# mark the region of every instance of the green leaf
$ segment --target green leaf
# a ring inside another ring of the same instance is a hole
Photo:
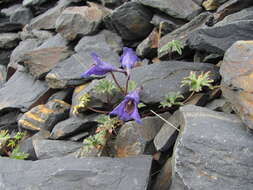
[[[130,80],[128,86],[128,92],[134,91],[137,87],[137,85],[135,81]]]
[[[162,47],[161,47],[159,51],[160,53],[164,52],[168,52],[167,51],[171,53],[173,52],[177,52],[180,55],[182,55],[182,51],[184,47],[183,43],[181,41],[177,40],[173,40],[169,42]]]
[[[13,148],[17,145],[16,144],[15,140],[10,139],[8,143],[7,147]]]
[[[113,83],[112,82],[105,79],[102,79],[101,81],[100,79],[98,83],[94,88],[96,92],[96,93],[100,94],[104,94],[106,93],[111,95],[113,94],[113,90],[117,89]]]
[[[169,93],[169,94],[165,96],[165,100],[161,102],[160,103],[160,107],[164,108],[167,107],[171,107],[175,105],[183,105],[183,103],[178,100],[180,100],[184,98],[183,95],[182,95],[178,92],[173,92]]]
[[[12,154],[11,152],[10,158],[15,159],[23,160],[27,158],[28,158],[29,154],[22,152],[20,152],[19,147],[15,147],[17,148],[13,149]]]
[[[26,134],[25,132],[17,132],[13,138],[18,141],[22,139]]]
[[[143,103],[139,103],[138,106],[138,108],[142,108],[147,106]]]
[[[1,130],[0,133],[0,139],[9,139],[10,137],[8,130]]]

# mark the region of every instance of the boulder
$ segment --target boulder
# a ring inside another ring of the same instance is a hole
[[[104,190],[114,190],[118,189],[123,190],[142,190],[147,189],[149,177],[152,161],[152,157],[144,156],[146,157],[127,158],[123,159],[107,158],[87,158],[79,159],[71,157],[55,158],[36,161],[30,161],[14,160],[6,158],[0,158],[1,173],[2,171],[5,175],[0,180],[2,188],[13,190],[28,189],[39,189],[43,190],[56,189],[66,190],[73,189]],[[13,183],[13,179],[18,180],[18,185]]]
[[[229,15],[233,18],[228,18],[218,23],[212,27],[204,27],[195,31],[190,35],[188,43],[191,48],[201,51],[223,55],[228,48],[234,43],[239,40],[251,40],[253,37],[253,28],[252,30],[253,22],[252,18],[253,14],[252,8],[250,15],[245,16],[245,14],[237,13],[233,13],[236,15]]]
[[[160,58],[168,54],[169,52],[169,50],[161,51],[161,48],[165,45],[173,40],[179,40],[183,44],[183,48],[187,46],[186,42],[189,37],[189,35],[206,24],[206,23],[209,19],[211,15],[210,13],[202,13],[186,24],[182,26],[170,33],[162,37],[159,42],[158,57]]]
[[[64,120],[68,117],[68,113],[70,108],[70,105],[65,102],[61,100],[54,99],[54,100],[48,102],[47,104],[43,105],[39,105],[27,112],[20,118],[18,122],[19,126],[25,129],[33,131],[40,131],[41,129],[51,131],[55,125],[59,122]]]
[[[16,9],[12,15],[10,17],[10,22],[15,23],[19,23],[23,25],[24,25],[28,24],[33,17],[32,11],[28,8],[21,7],[17,9]]]
[[[250,190],[252,187],[252,176],[248,174],[253,172],[253,168],[251,158],[253,155],[253,136],[247,132],[246,128],[238,117],[234,115],[211,111],[205,108],[189,105],[180,108],[180,114],[178,119],[180,123],[180,133],[174,149],[172,163],[172,184],[169,190],[187,189],[204,190],[219,189],[229,189],[234,190],[241,189]]]
[[[57,157],[62,157],[70,154],[74,152],[82,146],[82,143],[73,142],[69,141],[51,140],[43,139],[33,138],[32,142],[36,155],[39,160],[52,158]]]
[[[104,17],[110,13],[110,10],[103,7],[97,4],[93,3],[89,3],[89,6],[74,7],[70,7],[65,9],[60,16],[56,21],[56,31],[59,33],[65,38],[70,41],[81,37],[86,35],[95,34],[98,30],[101,25],[103,17]]]
[[[26,111],[39,104],[40,103],[44,102],[48,97],[50,95],[50,91],[47,85],[44,81],[40,81],[36,80],[31,76],[26,73],[19,71],[17,71],[5,84],[0,90],[0,111],[4,111],[3,110],[12,108],[21,109],[22,111]]]
[[[18,34],[16,33],[2,33],[0,36],[0,48],[3,49],[11,49],[15,48],[18,44],[20,40],[20,38]]]
[[[163,12],[175,18],[190,20],[196,16],[201,12],[202,8],[197,4],[194,1],[190,0],[184,1],[186,0],[166,0],[168,1],[160,0],[140,0],[138,1],[144,5],[149,6],[151,6],[150,7],[158,9]]]
[[[78,118],[76,117],[72,117],[68,119],[58,123],[52,130],[50,138],[53,139],[63,139],[77,134],[82,132],[86,132],[90,130],[90,128],[95,128],[97,124],[96,120],[97,116],[95,113],[95,115],[87,116],[83,119]]]
[[[156,134],[157,134],[164,122],[164,121],[157,117],[147,117],[143,119],[142,120],[143,124],[137,124],[135,121],[131,121],[124,124],[121,128],[118,134],[114,143],[115,155],[116,157],[120,157],[120,158],[124,157],[135,156],[145,154],[150,154],[152,155],[155,151],[152,142]],[[169,117],[169,113],[168,115],[167,113],[165,118]]]
[[[222,76],[222,87],[223,95],[232,105],[234,109],[240,116],[245,124],[251,129],[253,129],[253,110],[252,106],[253,98],[252,89],[251,87],[253,83],[252,75],[253,71],[252,57],[253,55],[253,41],[239,41],[235,43],[226,51],[223,62],[222,61],[220,72]]]
[[[22,58],[18,63],[24,66],[28,72],[36,78],[41,79],[45,77],[47,73],[51,71],[58,63],[64,60],[69,57],[72,53],[68,48],[64,47],[54,47],[50,48],[45,48],[37,50],[34,50],[24,54]]]
[[[105,17],[104,21],[108,29],[109,28],[115,31],[125,40],[139,40],[145,38],[152,30],[152,26],[150,22],[152,18],[153,14],[152,13],[149,9],[136,2],[127,2],[122,5],[114,10],[111,14],[106,17]]]

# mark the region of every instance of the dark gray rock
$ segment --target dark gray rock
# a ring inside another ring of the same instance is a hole
[[[55,47],[67,47],[68,43],[68,41],[59,34],[58,34],[54,36],[49,38],[45,41],[37,48],[36,49],[52,48]]]
[[[100,1],[104,6],[113,7],[118,6],[124,3],[126,1],[124,0],[100,0]]]
[[[3,49],[11,49],[15,48],[18,44],[20,40],[20,38],[18,34],[16,33],[2,33],[0,36],[0,48]]]
[[[50,138],[55,139],[64,139],[64,138],[72,136],[82,132],[88,131],[91,127],[95,128],[97,124],[96,119],[97,118],[96,115],[90,115],[92,116],[87,116],[83,119],[77,118],[72,117],[68,119],[58,123],[52,130]]]
[[[152,141],[160,129],[164,122],[164,121],[157,117],[147,117],[141,120],[143,121],[142,125],[138,124],[134,121],[127,122],[127,123],[122,126],[118,134],[114,143],[115,155],[117,157],[124,157],[135,156],[144,154],[148,154],[152,155],[155,151],[153,146]],[[165,117],[166,120],[168,116],[171,114],[167,114],[163,116]]]
[[[74,152],[82,146],[82,143],[73,142],[69,141],[51,140],[43,139],[33,138],[32,143],[33,144],[36,155],[39,160],[57,157],[62,157],[70,154]]]
[[[35,189],[46,190],[55,189],[68,190],[72,189],[103,190],[142,190],[147,189],[152,160],[152,157],[141,157],[120,159],[108,158],[91,158],[79,159],[66,157],[64,158],[56,158],[36,161],[34,162],[30,161],[14,160],[3,158],[0,159],[1,172],[5,173],[4,178],[0,178],[1,186],[5,189],[11,190],[30,189]],[[18,185],[13,183],[13,178],[19,181]]]
[[[152,26],[150,22],[153,16],[149,9],[136,2],[129,2],[125,3],[116,9],[109,15],[104,20],[107,27],[115,31],[125,40],[136,40],[145,38],[151,31],[152,30]]]
[[[23,111],[25,111],[38,104],[38,102],[43,102],[43,97],[45,98],[47,92],[49,92],[49,88],[45,82],[36,80],[32,77],[23,72],[17,71],[0,90],[0,111],[3,111],[4,109],[15,108],[20,109]]]
[[[19,150],[22,152],[29,154],[28,158],[26,159],[33,160],[37,160],[37,158],[32,142],[32,137],[30,137],[22,141],[21,142],[19,145]]]
[[[55,99],[53,100],[48,102],[47,104],[43,105],[39,105],[33,108],[27,112],[20,118],[18,122],[19,126],[23,128],[31,131],[35,131],[46,130],[51,131],[55,125],[59,122],[64,120],[68,118],[68,114],[70,109],[70,105],[61,100]]]
[[[0,33],[16,32],[21,31],[23,26],[21,25],[23,24],[18,23],[2,22],[0,22]]]
[[[180,108],[180,116],[179,118],[181,131],[174,149],[172,165],[172,183],[171,190],[192,189],[198,190],[205,189],[227,189],[236,190],[240,189],[244,190],[248,190],[252,189],[252,176],[248,174],[253,172],[253,168],[251,158],[253,155],[253,138],[252,134],[247,133],[246,127],[242,123],[240,119],[234,115],[211,111],[205,108],[193,106],[185,106]]]
[[[17,9],[16,9],[12,15],[10,17],[10,22],[15,23],[22,23],[20,24],[24,25],[28,24],[33,17],[32,11],[28,8],[21,7]]]
[[[5,66],[8,65],[8,64],[10,60],[10,56],[12,52],[11,50],[7,50],[1,49],[0,52],[0,64]]]
[[[194,49],[212,53],[216,53],[222,55],[223,55],[228,48],[234,43],[239,40],[251,40],[253,37],[253,28],[252,30],[253,22],[253,9],[250,9],[250,11],[245,11],[242,13],[236,13],[233,15],[228,16],[228,18],[218,23],[212,27],[205,27],[193,32],[189,38],[189,43],[190,47]]]
[[[70,41],[83,36],[88,35],[94,34],[98,32],[100,25],[101,27],[103,17],[104,17],[110,13],[110,10],[105,8],[100,5],[93,3],[89,3],[89,6],[79,6],[66,8],[58,18],[56,21],[56,31],[62,35],[65,38]]]
[[[154,14],[154,15],[151,21],[152,24],[159,28],[160,26],[163,31],[162,35],[163,35],[173,31],[175,29],[179,27],[181,25],[186,23],[181,21],[182,20],[177,20],[170,17],[166,15],[162,14]]]
[[[190,71],[196,71],[197,73],[210,71],[211,73],[210,77],[215,80],[219,79],[219,76],[217,70],[212,64],[202,63],[183,62],[175,61],[165,61],[160,63],[139,67],[136,68],[131,71],[131,80],[135,81],[138,86],[142,85],[143,89],[140,94],[141,101],[146,104],[150,104],[157,103],[163,101],[166,95],[171,92],[179,92],[185,96],[188,92],[188,88],[181,88],[181,82],[183,78],[189,75]],[[80,89],[76,96],[74,95],[72,101],[72,105],[76,105],[77,100],[78,102],[78,97],[82,96],[84,93],[88,93],[91,98],[91,105],[101,105],[107,102],[106,96],[100,95],[94,90],[94,86],[98,84],[98,80],[93,80],[90,84],[85,86],[82,90]],[[121,73],[115,75],[121,85],[125,84],[125,79]],[[113,97],[112,102],[117,102],[123,97],[119,94],[115,94]],[[108,74],[107,79],[113,82],[111,76]]]
[[[20,8],[21,6],[22,8],[22,4],[16,4],[12,5],[6,8],[1,9],[0,12],[4,14],[6,17],[10,17],[15,11],[16,10]]]
[[[68,89],[64,89],[59,91],[55,93],[51,96],[49,97],[48,101],[55,100],[53,99],[58,99],[66,102],[70,102],[73,92],[73,89],[69,88]]]
[[[114,65],[119,67],[119,57],[116,52],[120,51],[122,48],[122,43],[119,37],[115,34],[105,30],[94,36],[86,36],[82,38],[76,46],[74,51],[78,52],[69,58],[61,62],[46,76],[46,80],[51,88],[65,88],[69,86],[76,86],[84,83],[88,79],[83,79],[79,76],[91,66],[94,62],[89,53],[96,52],[100,56],[102,60],[106,62]]]
[[[14,110],[7,111],[3,113],[1,113],[0,118],[0,130],[7,130],[11,132],[12,130],[16,130],[18,129],[17,120],[20,113],[19,111],[14,109]]]
[[[186,42],[189,37],[189,35],[199,28],[203,27],[208,20],[211,15],[210,13],[202,13],[193,19],[193,20],[177,29],[161,38],[159,42],[158,57],[160,58],[168,54],[170,50],[164,51],[159,50],[165,45],[173,40],[177,40],[181,41],[184,47],[186,47]]]
[[[69,138],[68,140],[76,142],[83,140],[83,139],[88,137],[89,136],[89,132],[84,132],[80,133]]]
[[[214,111],[220,111],[226,113],[232,113],[233,111],[231,103],[226,100],[226,99],[222,97],[223,98],[217,99],[216,99],[206,105],[206,108],[210,109]]]
[[[190,20],[196,16],[201,12],[202,8],[197,4],[194,1],[190,0],[184,1],[186,0],[166,0],[168,1],[160,0],[140,0],[138,1],[144,5],[159,9],[160,10],[165,13],[175,18],[184,19]]]
[[[2,65],[0,65],[0,89],[6,81],[7,73],[7,71],[6,66]]]

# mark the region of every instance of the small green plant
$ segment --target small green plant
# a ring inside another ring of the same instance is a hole
[[[214,89],[211,83],[215,82],[213,80],[209,78],[209,74],[210,72],[203,73],[203,71],[198,77],[196,73],[196,72],[191,71],[189,76],[184,78],[181,83],[182,83],[181,87],[185,86],[189,86],[189,90],[192,92],[199,92],[203,90],[201,89],[205,86],[211,89]]]
[[[134,91],[137,87],[137,85],[135,81],[131,80],[130,79],[128,86],[128,92]]]
[[[172,92],[170,93],[166,96],[164,101],[160,102],[160,107],[164,108],[169,107],[171,107],[175,105],[183,105],[183,103],[179,101],[179,100],[184,98],[185,97],[178,92],[174,93],[176,92]]]
[[[1,130],[0,133],[0,139],[9,139],[10,137],[8,130]]]
[[[21,153],[18,146],[14,149],[13,150],[10,156],[9,157],[13,159],[16,159],[23,160],[27,158],[28,158],[29,154],[22,152]]]
[[[22,139],[26,134],[25,132],[17,132],[13,138],[18,141]]]
[[[147,106],[143,103],[139,103],[138,106],[138,108],[142,108]]]
[[[107,94],[111,95],[113,94],[113,90],[117,89],[115,85],[111,82],[105,79],[102,79],[101,81],[100,79],[98,83],[94,88],[96,92],[96,93],[101,94]]]
[[[81,111],[79,110],[85,109],[90,101],[90,97],[89,94],[86,93],[82,95],[79,99],[79,104],[75,106],[74,105],[73,112],[75,114],[77,114]]]
[[[167,52],[171,53],[176,52],[180,55],[182,55],[182,51],[184,47],[181,41],[179,40],[173,40],[169,42],[162,47],[161,47],[159,51],[160,53],[165,52],[169,51]]]

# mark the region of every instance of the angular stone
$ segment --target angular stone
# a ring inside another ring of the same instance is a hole
[[[15,4],[6,8],[1,9],[0,12],[4,14],[6,17],[10,17],[15,11],[16,10],[21,7],[22,7],[22,4]]]
[[[206,105],[206,108],[210,109],[214,111],[220,111],[226,113],[232,113],[233,111],[231,103],[226,100],[226,99],[222,97],[223,98],[217,99],[216,99]]]
[[[180,116],[179,118],[181,131],[174,149],[172,165],[172,184],[169,190],[188,189],[192,189],[199,190],[203,189],[207,190],[216,189],[229,189],[234,190],[241,189],[250,190],[252,187],[252,175],[248,175],[253,172],[253,168],[251,158],[253,155],[253,138],[252,134],[247,133],[246,127],[242,123],[239,118],[231,114],[225,114],[208,110],[209,109],[193,106],[185,106],[180,108]]]
[[[175,18],[190,20],[196,16],[201,12],[202,8],[197,4],[194,1],[190,0],[184,1],[186,0],[166,0],[168,1],[160,0],[140,0],[138,1],[144,5],[159,9],[160,10],[165,13]]]
[[[0,89],[6,81],[7,74],[7,70],[5,66],[4,65],[0,65]]]
[[[62,35],[65,38],[70,41],[83,36],[93,34],[97,32],[102,22],[103,17],[104,17],[110,13],[109,9],[107,9],[97,4],[93,3],[89,3],[89,6],[75,7],[70,7],[65,9],[60,16],[56,21],[56,31]]]
[[[136,2],[129,2],[125,3],[116,9],[109,15],[104,20],[107,27],[115,31],[125,40],[137,40],[145,38],[150,33],[152,29],[152,24],[151,26],[150,22],[152,18],[152,12],[148,9],[140,4]]]
[[[17,9],[16,9],[13,14],[12,14],[10,18],[10,22],[15,23],[22,23],[20,24],[24,25],[28,24],[33,17],[32,11],[28,8],[21,7]]]
[[[25,7],[32,6],[38,6],[50,0],[24,0],[23,2],[23,6],[27,6]]]
[[[48,102],[47,104],[43,105],[39,105],[27,112],[20,118],[18,122],[19,126],[25,129],[33,131],[40,131],[41,129],[51,131],[55,125],[59,122],[64,120],[68,117],[68,113],[70,108],[70,105],[65,102],[60,100],[55,99],[53,100]]]
[[[159,63],[135,68],[131,72],[131,80],[136,82],[137,86],[143,86],[143,89],[140,94],[141,101],[146,104],[154,104],[163,101],[166,95],[171,92],[179,92],[184,95],[188,95],[186,94],[189,93],[188,88],[181,88],[181,81],[187,76],[189,76],[190,71],[195,71],[198,73],[210,71],[210,78],[213,78],[215,80],[219,79],[219,75],[216,68],[211,64],[203,63],[182,62],[178,61],[164,61]],[[98,94],[93,88],[98,84],[98,80],[94,80],[85,87],[81,87],[78,91],[79,91],[78,96],[73,96],[72,105],[74,105],[78,101],[78,97],[82,96],[84,93],[88,93],[91,98],[91,105],[95,105],[99,106],[107,102],[106,96]],[[121,85],[122,87],[125,83],[125,79],[121,73],[115,73],[116,77]],[[115,93],[112,99],[112,102],[115,103],[122,99],[122,95],[119,93]],[[110,75],[105,78],[113,82],[113,81]]]
[[[241,15],[241,17],[233,16],[231,15],[233,18],[222,21],[218,23],[212,27],[204,27],[196,31],[193,32],[189,38],[189,43],[190,47],[194,49],[211,53],[216,53],[222,55],[223,55],[228,48],[234,43],[239,40],[251,40],[253,37],[253,19],[247,17],[249,16],[243,17],[246,15],[238,13],[234,13],[237,15]],[[251,17],[253,16],[253,11],[251,11]],[[229,31],[233,31],[232,33]]]
[[[45,101],[50,93],[49,89],[47,85],[44,81],[40,81],[36,80],[31,76],[27,75],[27,73],[24,73],[20,71],[17,71],[0,90],[0,111],[3,111],[5,109],[15,108],[20,109],[23,111],[26,111],[39,103],[41,103]]]
[[[29,155],[27,159],[32,160],[36,160],[38,159],[35,152],[32,142],[32,137],[30,137],[26,139],[20,142],[22,143],[19,144],[19,148],[20,152],[23,152],[28,154]]]
[[[68,140],[76,142],[83,140],[89,136],[89,132],[84,132],[80,133],[69,138]]]
[[[5,158],[0,159],[1,172],[5,174],[3,178],[0,179],[2,186],[6,189],[14,190],[27,189],[39,189],[44,190],[55,189],[68,190],[72,189],[95,190],[142,190],[147,189],[149,177],[152,161],[151,157],[144,156],[142,157],[119,159],[113,158],[91,158],[79,159],[71,157],[57,158],[35,161],[37,162],[16,160]],[[12,182],[14,178],[18,181],[18,186]]]
[[[8,111],[4,112],[6,113],[1,113],[0,118],[0,130],[8,130],[10,132],[14,130],[17,130],[18,128],[17,120],[20,113],[18,110],[12,110]]]
[[[52,158],[57,157],[62,157],[70,154],[74,152],[82,146],[82,143],[80,143],[68,141],[53,140],[41,139],[34,138],[32,142],[33,144],[36,155],[39,160]]]
[[[58,63],[64,60],[69,57],[72,53],[73,52],[64,47],[54,47],[52,48],[45,48],[31,51],[25,54],[20,61],[19,64],[23,65],[31,75],[32,75],[36,78],[41,79],[45,77],[47,73],[53,69]]]
[[[0,33],[16,32],[21,31],[23,26],[21,25],[23,24],[17,23],[3,22],[1,23],[0,21]]]
[[[240,116],[244,123],[251,129],[253,129],[253,106],[252,108],[253,100],[252,90],[253,80],[252,74],[253,72],[253,66],[252,62],[253,50],[253,41],[238,41],[229,48],[225,54],[223,62],[222,62],[220,71],[222,76],[222,89],[224,97],[231,103],[234,109]]]
[[[193,19],[193,20],[177,29],[161,38],[159,42],[158,57],[160,58],[164,56],[169,53],[169,50],[165,51],[160,51],[161,48],[165,45],[173,40],[177,40],[181,41],[184,47],[187,45],[186,42],[190,34],[192,33],[199,28],[200,28],[205,25],[205,23],[210,19],[208,18],[212,15],[209,13],[202,13]]]
[[[72,98],[73,90],[74,89],[69,88],[68,89],[64,89],[59,91],[55,93],[51,96],[49,97],[48,101],[55,100],[53,99],[58,99],[66,102],[70,102],[71,98]]]
[[[45,30],[55,29],[55,26],[57,18],[61,15],[62,11],[72,2],[68,1],[70,2],[64,0],[60,0],[57,5],[36,17],[31,20],[29,27],[32,29],[47,29]]]
[[[83,119],[76,118],[72,117],[68,119],[58,123],[53,129],[51,133],[50,138],[55,139],[64,139],[64,138],[72,136],[82,132],[87,132],[91,127],[95,128],[97,124],[96,119],[97,118],[96,115],[90,115],[92,116],[87,116]]]
[[[19,33],[21,34],[20,35],[23,42],[24,41],[28,39],[36,39],[42,42],[43,42],[54,36],[54,34],[52,32],[44,30],[40,30],[34,29],[32,30],[27,27],[24,27],[23,31]]]
[[[2,33],[0,36],[0,48],[3,49],[11,49],[15,48],[18,44],[20,40],[20,38],[18,34],[16,33]]]
[[[116,52],[120,51],[122,48],[122,43],[117,35],[105,30],[94,36],[86,36],[81,39],[75,48],[76,54],[65,60],[61,62],[46,76],[46,80],[51,88],[65,88],[71,86],[76,86],[82,84],[93,77],[86,79],[80,77],[83,72],[91,67],[94,62],[90,54],[90,53],[95,52],[100,56],[102,60],[106,62],[114,65],[118,67],[119,65],[119,57]]]
[[[135,156],[145,154],[153,154],[155,151],[153,146],[152,145],[152,141],[160,129],[164,122],[164,121],[157,117],[147,117],[141,120],[143,121],[142,125],[138,124],[134,121],[127,122],[127,123],[122,126],[117,136],[115,141],[114,146],[116,157],[120,157],[120,158],[124,157]],[[167,118],[169,114],[167,114],[166,117]]]
[[[54,36],[49,38],[45,41],[37,48],[36,49],[52,48],[55,47],[67,47],[68,43],[68,41],[59,34],[58,34]]]
[[[9,61],[10,61],[10,57],[12,52],[12,50],[10,50],[0,49],[0,65],[4,65],[4,66],[8,65]]]
[[[166,34],[173,31],[175,29],[179,27],[181,25],[186,23],[179,20],[175,19],[163,14],[154,14],[153,19],[152,17],[151,23],[157,27],[162,27],[163,30],[166,31]]]

